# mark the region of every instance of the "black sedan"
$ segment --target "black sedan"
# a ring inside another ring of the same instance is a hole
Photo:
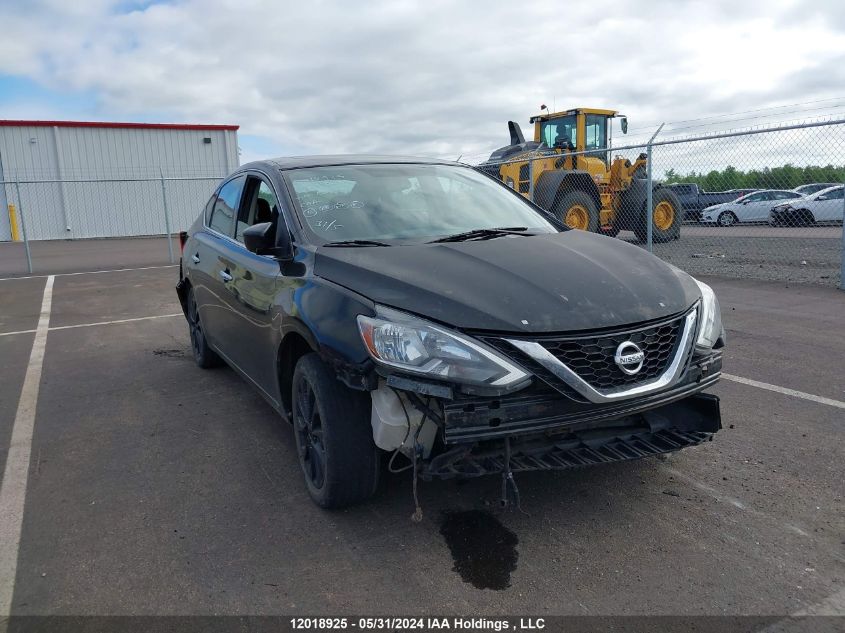
[[[226,363],[256,388],[282,418],[292,423],[304,479],[312,499],[322,507],[339,507],[364,500],[376,491],[384,454],[391,470],[413,469],[416,480],[494,474],[502,476],[505,501],[519,499],[514,472],[559,469],[638,458],[681,449],[710,439],[720,427],[718,398],[701,393],[719,379],[724,338],[718,301],[709,287],[635,246],[599,235],[570,229],[499,182],[471,168],[443,161],[390,157],[338,156],[282,159],[245,164],[222,182],[182,241],[183,248],[177,292],[188,322],[195,361],[203,369]]]

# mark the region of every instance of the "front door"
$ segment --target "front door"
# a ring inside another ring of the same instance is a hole
[[[839,188],[829,191],[818,196],[812,208],[815,220],[819,222],[841,221],[843,217],[843,186]]]

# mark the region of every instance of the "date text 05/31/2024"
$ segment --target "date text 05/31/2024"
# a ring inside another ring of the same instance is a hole
[[[368,630],[419,630],[423,631],[446,630],[473,631],[542,630],[546,627],[544,618],[497,618],[493,619],[483,618],[449,617],[373,617],[354,618],[309,617],[297,617],[289,619],[292,630],[314,630],[319,631],[353,629]]]

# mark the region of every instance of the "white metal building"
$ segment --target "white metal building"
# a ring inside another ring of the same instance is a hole
[[[238,165],[237,125],[154,124],[53,121],[20,121],[0,120],[0,182],[6,183],[0,187],[0,242],[12,238],[8,205],[14,205],[18,225],[23,218],[29,239],[59,239],[163,234],[168,223],[173,233],[186,228],[196,217],[218,180]]]

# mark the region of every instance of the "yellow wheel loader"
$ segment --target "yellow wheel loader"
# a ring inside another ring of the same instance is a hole
[[[627,119],[613,110],[581,108],[551,113],[542,105],[540,115],[531,117],[530,121],[534,126],[534,140],[526,142],[518,124],[509,120],[510,144],[495,151],[480,169],[500,180],[554,215],[569,227],[616,236],[620,230],[632,230],[640,240],[645,241],[647,234],[646,208],[647,200],[646,153],[640,154],[634,162],[618,156],[611,159],[609,148],[612,118],[620,116],[623,133],[627,131]],[[652,194],[652,237],[654,242],[665,242],[679,238],[682,215],[681,202],[670,189],[654,186]]]

